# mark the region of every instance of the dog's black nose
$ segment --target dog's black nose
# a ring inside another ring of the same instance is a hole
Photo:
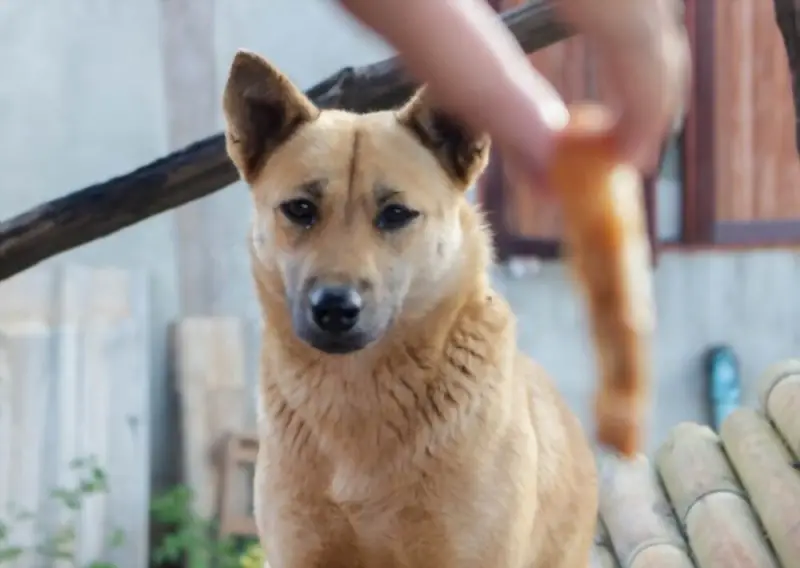
[[[331,333],[343,333],[351,330],[356,325],[362,306],[362,299],[356,289],[346,286],[320,286],[312,289],[309,295],[310,304],[313,320],[321,330]]]

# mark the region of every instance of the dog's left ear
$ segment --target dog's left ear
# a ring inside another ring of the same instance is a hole
[[[223,94],[223,104],[226,123],[226,145],[229,155],[245,181],[251,183],[272,153],[303,125],[314,120],[320,111],[289,79],[259,55],[241,49],[234,58]]]
[[[435,106],[427,89],[422,87],[408,103],[397,112],[398,120],[411,131],[427,149],[431,151],[456,185],[465,190],[477,179],[488,161],[490,142],[488,135],[474,133],[463,123]]]

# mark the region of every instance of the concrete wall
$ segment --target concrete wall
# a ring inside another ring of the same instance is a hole
[[[668,252],[663,254],[655,275],[656,294],[659,322],[655,350],[656,385],[647,447],[654,451],[673,424],[683,420],[706,422],[709,418],[705,395],[706,386],[702,368],[702,356],[708,348],[723,343],[731,346],[739,356],[744,383],[744,403],[756,402],[755,378],[770,364],[800,354],[800,296],[795,291],[800,280],[800,252],[785,250],[747,252]],[[552,373],[562,392],[587,428],[592,428],[591,403],[596,382],[593,355],[587,334],[582,305],[570,285],[562,263],[547,263],[521,277],[512,276],[509,270],[498,268],[497,284],[515,308],[519,319],[519,340],[522,348],[536,358]]]
[[[41,202],[132,169],[221,128],[220,95],[230,61],[239,46],[259,51],[281,66],[303,88],[345,65],[367,63],[390,55],[388,47],[365,34],[324,0],[136,0],[131,2],[115,0],[30,0],[0,3],[0,216],[7,218]],[[168,325],[182,314],[230,314],[253,318],[255,310],[243,240],[249,218],[247,190],[241,183],[202,202],[160,216],[52,260],[48,264],[68,262],[124,266],[148,272],[152,280],[153,384],[153,482],[157,488],[176,481],[177,426],[174,396],[168,370]]]
[[[5,217],[82,186],[124,172],[222,127],[218,100],[232,54],[241,46],[268,56],[304,88],[346,64],[368,63],[391,54],[384,44],[355,26],[324,0],[138,0],[129,3],[112,0],[0,2],[0,213]],[[800,255],[792,251],[666,255],[657,274],[661,329],[658,340],[658,403],[651,434],[656,440],[678,419],[704,420],[704,397],[698,357],[709,344],[730,340],[741,355],[747,378],[775,359],[799,352],[800,300],[792,292],[800,276]],[[177,424],[167,362],[167,325],[182,314],[226,314],[255,319],[255,302],[250,284],[244,238],[249,216],[247,189],[240,183],[225,191],[49,261],[79,261],[97,265],[121,265],[148,272],[152,280],[154,483],[158,488],[174,481]],[[547,264],[537,273],[516,277],[499,268],[495,279],[520,314],[520,344],[549,368],[573,406],[589,426],[588,406],[595,383],[579,306],[560,264]]]
[[[0,2],[0,212],[4,218],[83,186],[131,170],[168,152],[161,46],[159,40],[161,25],[160,3],[156,0],[119,1],[115,0],[32,0],[23,2]],[[102,265],[122,265],[148,272],[152,282],[152,315],[154,344],[152,410],[154,418],[155,477],[160,480],[169,478],[169,471],[163,467],[174,447],[165,441],[164,433],[169,415],[166,364],[167,324],[179,315],[172,218],[168,213],[49,261],[54,264],[66,260]]]

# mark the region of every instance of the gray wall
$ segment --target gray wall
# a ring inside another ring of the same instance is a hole
[[[390,55],[390,49],[336,12],[326,0],[137,0],[133,3],[114,0],[0,2],[0,210],[4,218],[79,187],[127,171],[191,141],[219,130],[223,126],[218,101],[227,68],[236,49],[243,46],[268,56],[304,88],[346,64],[364,64]],[[798,353],[797,319],[800,303],[792,292],[800,275],[800,256],[793,252],[666,254],[656,276],[661,323],[658,341],[658,401],[652,436],[660,439],[669,425],[680,419],[704,419],[704,403],[698,356],[711,342],[730,341],[739,350],[748,378],[774,359]],[[255,319],[255,304],[250,285],[244,236],[249,218],[248,195],[241,183],[203,201],[163,215],[48,262],[78,261],[98,265],[120,265],[147,272],[152,281],[154,484],[158,488],[175,480],[176,421],[167,363],[167,325],[181,315],[223,314]],[[582,326],[581,311],[560,264],[548,264],[517,278],[499,267],[495,278],[520,315],[520,345],[548,366],[570,402],[586,422],[594,381],[591,354]]]
[[[744,403],[756,402],[755,378],[770,364],[800,354],[800,296],[796,292],[800,276],[800,252],[785,250],[765,250],[748,252],[668,252],[663,254],[655,273],[656,296],[659,322],[655,348],[655,391],[648,445],[654,451],[671,426],[682,420],[707,421],[708,417],[701,357],[710,346],[728,343],[739,356],[744,383]],[[515,308],[520,321],[519,336],[522,348],[535,357],[552,373],[562,392],[588,428],[592,427],[590,408],[596,383],[593,356],[587,334],[582,305],[571,287],[563,263],[546,263],[520,277],[513,276],[510,270],[498,268],[497,284]]]
[[[0,213],[5,219],[41,202],[132,169],[221,128],[219,100],[227,69],[237,48],[246,47],[268,56],[304,88],[347,64],[367,63],[390,55],[388,48],[359,30],[324,0],[134,0],[29,0],[0,3]],[[249,216],[247,191],[241,183],[201,202],[160,216],[52,260],[48,264],[68,262],[123,266],[149,273],[152,282],[153,384],[153,484],[159,488],[176,480],[177,421],[168,368],[168,325],[182,314],[227,314],[253,318],[255,305],[243,242]]]
[[[159,39],[161,20],[158,0],[119,1],[115,0],[32,0],[23,2],[0,2],[0,183],[0,211],[5,218],[45,200],[132,169],[158,157],[168,151],[161,50]],[[172,215],[163,215],[49,261],[56,264],[67,260],[98,265],[121,265],[148,272],[152,280],[154,357],[153,415],[156,479],[166,479],[167,473],[162,466],[171,447],[164,443],[163,433],[168,415],[166,380],[166,324],[178,316]]]

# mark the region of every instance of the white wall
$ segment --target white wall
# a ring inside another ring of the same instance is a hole
[[[40,203],[92,183],[123,173],[163,155],[168,150],[159,37],[161,20],[158,0],[117,1],[113,0],[27,0],[23,2],[0,2],[0,151],[0,213],[4,219]],[[177,316],[175,259],[171,245],[173,229],[171,215],[162,215],[49,261],[54,264],[69,260],[98,265],[121,265],[148,272],[153,289],[154,387],[152,405],[156,431],[162,431],[170,411],[167,405],[166,325]],[[154,450],[161,458],[173,450],[164,445],[161,432],[153,437]]]
[[[0,2],[0,213],[5,219],[39,203],[141,166],[192,140],[214,133],[223,124],[218,102],[231,58],[239,46],[255,50],[270,58],[304,88],[347,64],[363,64],[389,56],[390,50],[375,38],[368,36],[324,0],[73,0],[26,0],[22,2]],[[168,327],[183,311],[230,314],[253,318],[255,307],[243,241],[249,217],[247,192],[240,183],[196,205],[193,214],[169,212],[47,262],[76,261],[96,265],[118,265],[144,271],[151,277],[154,350],[152,404],[153,419],[154,483],[157,488],[176,480],[177,425],[174,395],[170,383],[168,359]],[[192,286],[204,288],[198,295],[204,306],[182,307],[181,292]],[[197,114],[195,100],[209,95],[205,87],[213,90],[209,116]],[[184,50],[177,59],[165,57],[165,47],[176,48]],[[205,75],[214,78],[211,85],[200,84]],[[204,28],[200,19],[208,15],[211,26]],[[189,109],[189,116],[180,117],[181,109]]]

